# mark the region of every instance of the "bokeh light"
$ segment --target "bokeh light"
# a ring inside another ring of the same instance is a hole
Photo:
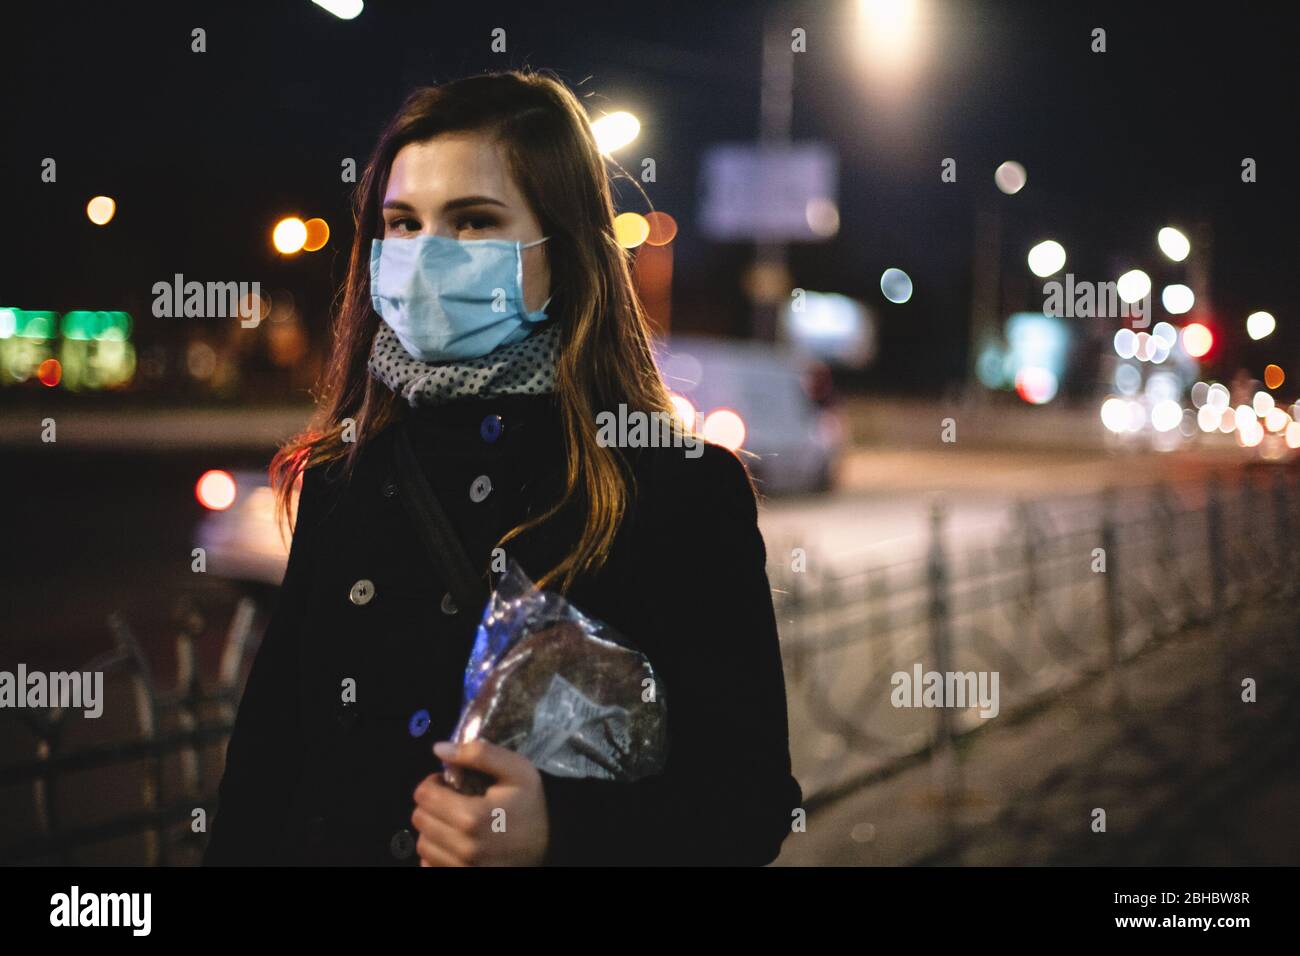
[[[1137,335],[1132,329],[1124,328],[1117,331],[1114,337],[1114,347],[1118,356],[1127,359],[1132,358],[1136,355],[1137,341]]]
[[[314,3],[339,18],[345,20],[352,20],[362,12],[364,5],[363,0],[313,0]]]
[[[1038,405],[1045,404],[1053,399],[1057,393],[1059,385],[1057,377],[1050,369],[1030,366],[1020,369],[1016,374],[1015,389],[1018,396],[1028,403]]]
[[[1117,434],[1126,430],[1129,418],[1128,403],[1121,398],[1111,397],[1102,403],[1101,410],[1101,416],[1103,424],[1108,430]]]
[[[37,369],[37,377],[40,382],[47,387],[55,387],[60,383],[62,376],[62,367],[58,359],[48,358],[41,362]]]
[[[1248,316],[1246,323],[1247,331],[1250,338],[1254,340],[1259,340],[1268,336],[1276,329],[1275,317],[1270,313],[1265,311],[1257,311]]]
[[[195,491],[197,500],[205,507],[211,510],[227,510],[233,503],[236,496],[236,483],[232,475],[225,470],[214,469],[203,473],[196,484]]]
[[[1245,447],[1257,447],[1264,438],[1264,429],[1257,419],[1252,419],[1244,423],[1239,420],[1237,429],[1238,441]]]
[[[905,303],[910,300],[914,290],[912,280],[903,270],[896,268],[888,268],[882,273],[880,284],[882,293],[888,301],[897,304]]]
[[[840,225],[840,218],[839,209],[834,201],[821,197],[808,200],[805,209],[805,220],[809,228],[815,235],[825,238],[830,238],[838,233]]]
[[[1174,315],[1184,314],[1190,311],[1195,303],[1195,297],[1193,292],[1188,286],[1181,284],[1172,284],[1164,287],[1161,294],[1162,304],[1167,312]]]
[[[272,238],[273,244],[278,252],[288,255],[295,254],[301,251],[306,243],[308,234],[306,225],[302,220],[296,217],[288,217],[278,222],[273,230]]]
[[[650,226],[645,217],[635,212],[624,212],[615,217],[614,223],[616,240],[621,247],[628,249],[636,248],[646,241],[650,234]]]
[[[1151,288],[1151,280],[1145,272],[1139,269],[1133,269],[1120,276],[1116,283],[1116,291],[1123,303],[1132,304],[1137,302],[1149,295]]]
[[[1190,251],[1190,241],[1181,231],[1172,227],[1164,227],[1157,233],[1157,243],[1162,252],[1173,261],[1180,262],[1186,259]]]
[[[1213,345],[1213,335],[1207,327],[1199,323],[1191,323],[1183,329],[1182,337],[1184,350],[1191,358],[1200,358],[1208,354]]]
[[[694,431],[697,426],[697,411],[689,399],[682,395],[674,392],[669,396],[676,419],[686,431]]]
[[[645,241],[648,246],[664,246],[671,242],[677,235],[678,225],[675,219],[666,212],[658,211],[653,211],[644,216],[650,230]]]
[[[705,419],[703,426],[703,435],[709,441],[723,446],[733,451],[737,450],[743,445],[746,435],[746,427],[740,415],[732,409],[722,408],[713,411]]]
[[[1151,412],[1151,422],[1154,429],[1160,432],[1167,432],[1177,428],[1182,418],[1182,409],[1178,402],[1171,399],[1165,399],[1154,405]]]
[[[1049,277],[1062,269],[1066,262],[1066,252],[1062,245],[1054,240],[1045,240],[1033,246],[1029,251],[1027,257],[1027,262],[1030,269],[1036,276],[1043,278]]]
[[[994,178],[998,189],[1005,194],[1013,195],[1021,190],[1027,183],[1027,174],[1025,168],[1020,163],[1013,161],[1006,161],[999,165],[995,171]]]
[[[100,195],[92,198],[87,204],[86,213],[91,222],[102,227],[112,220],[115,214],[116,206],[115,200],[109,197]]]
[[[330,230],[326,220],[319,218],[311,218],[304,223],[305,237],[302,247],[303,251],[312,252],[319,251],[327,244],[330,236]]]

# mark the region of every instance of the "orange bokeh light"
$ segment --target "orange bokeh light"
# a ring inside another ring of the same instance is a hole
[[[674,239],[678,230],[678,226],[673,216],[661,211],[653,211],[644,216],[649,228],[649,233],[646,239],[646,244],[653,246],[661,246],[666,245]]]
[[[330,230],[326,221],[320,218],[307,219],[304,224],[306,231],[306,239],[302,247],[304,251],[311,252],[318,251],[326,245],[330,236]]]

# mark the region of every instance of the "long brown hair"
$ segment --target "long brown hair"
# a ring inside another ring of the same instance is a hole
[[[403,146],[450,131],[480,131],[492,136],[502,145],[509,169],[540,224],[547,242],[553,299],[547,312],[556,320],[561,338],[554,391],[562,414],[567,463],[564,496],[540,514],[506,533],[500,544],[545,521],[573,502],[584,515],[581,535],[565,558],[539,578],[538,585],[568,589],[577,575],[600,569],[636,490],[620,454],[596,441],[595,413],[625,402],[630,410],[672,413],[668,394],[653,362],[647,314],[636,293],[629,266],[629,254],[616,240],[610,182],[584,110],[567,86],[543,72],[507,71],[469,77],[412,92],[382,134],[353,195],[354,234],[347,275],[337,301],[331,350],[318,390],[317,409],[306,430],[285,444],[274,457],[269,470],[282,514],[291,521],[294,490],[307,467],[341,460],[348,475],[367,440],[401,413],[394,392],[368,375],[367,360],[380,319],[372,306],[369,284],[369,253],[381,220],[381,204],[393,158]],[[354,424],[356,441],[343,440],[349,418]]]

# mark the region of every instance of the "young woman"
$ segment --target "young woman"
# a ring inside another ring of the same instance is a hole
[[[742,462],[725,448],[613,448],[596,441],[601,410],[671,412],[623,250],[615,240],[610,185],[584,111],[567,87],[543,74],[509,72],[469,78],[414,92],[384,132],[357,190],[354,241],[330,359],[314,424],[275,456],[271,473],[286,515],[299,485],[294,536],[280,597],[250,675],[229,746],[215,825],[205,860],[209,864],[765,864],[776,857],[802,796],[791,771],[782,665],[753,490]],[[462,682],[480,608],[458,606],[411,519],[395,469],[395,444],[402,433],[487,588],[494,556],[509,554],[532,578],[625,635],[647,655],[665,685],[670,753],[663,774],[631,782],[553,776],[512,751],[483,742],[446,750],[461,704]],[[478,769],[496,781],[482,796],[463,795],[440,782],[443,762]]]

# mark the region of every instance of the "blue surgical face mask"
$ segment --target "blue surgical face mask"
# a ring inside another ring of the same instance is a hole
[[[443,236],[419,236],[407,239],[373,240],[371,256],[371,290],[374,307],[409,353],[424,362],[441,362],[480,357],[499,347],[520,341],[529,335],[535,325],[548,319],[545,311],[550,299],[534,312],[526,311],[523,295],[523,249],[545,242],[549,237],[528,243],[502,240],[454,240]]]

